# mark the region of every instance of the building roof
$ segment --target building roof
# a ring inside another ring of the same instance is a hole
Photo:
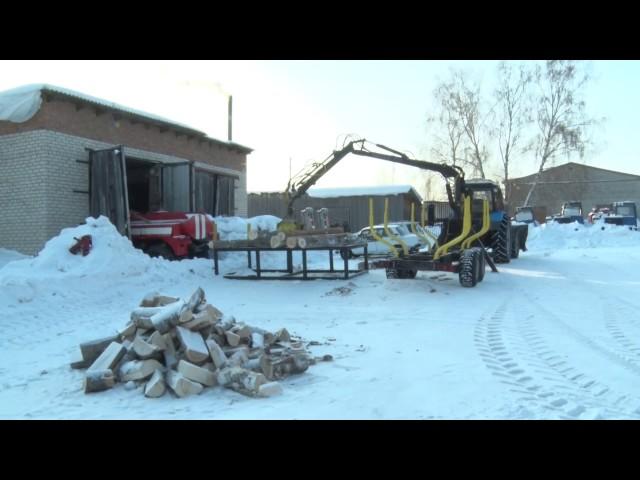
[[[310,197],[323,198],[343,197],[352,196],[382,196],[406,194],[412,192],[417,198],[421,199],[421,197],[411,185],[386,185],[382,186],[345,187],[337,188],[311,188],[306,192]]]
[[[601,168],[583,164],[575,162],[568,162],[561,165],[554,166],[543,170],[543,174],[558,169],[563,169],[567,167],[576,166],[589,169],[597,170],[610,173],[632,177],[640,179],[640,175],[638,175],[606,169]],[[536,175],[535,173],[520,177],[512,178],[507,181],[511,182],[517,182],[520,180],[528,179]]]
[[[250,148],[233,142],[228,142],[210,137],[203,132],[188,126],[157,115],[130,108],[119,104],[72,90],[48,84],[32,84],[0,92],[0,121],[8,121],[16,123],[22,123],[27,121],[35,115],[41,106],[43,98],[52,98],[59,97],[76,103],[80,102],[121,114],[124,117],[134,118],[138,120],[164,127],[189,135],[205,139],[212,142],[247,154],[254,151]]]

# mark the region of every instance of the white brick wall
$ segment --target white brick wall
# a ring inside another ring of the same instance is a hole
[[[35,254],[40,251],[48,239],[58,234],[61,229],[81,224],[89,214],[89,196],[73,190],[88,191],[88,165],[75,160],[89,160],[85,147],[96,149],[107,148],[114,146],[101,142],[46,130],[38,130],[17,134],[0,136],[0,210],[2,217],[0,232],[0,247],[11,249],[27,254]],[[188,161],[186,159],[130,148],[125,146],[127,154],[143,160],[153,160],[171,163]],[[246,216],[247,208],[246,175],[242,173],[235,192],[237,215]]]

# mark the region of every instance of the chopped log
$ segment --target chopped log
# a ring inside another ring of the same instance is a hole
[[[153,292],[145,296],[141,302],[140,307],[153,307],[164,306],[175,302],[179,300],[178,298],[161,295],[157,292]]]
[[[266,354],[261,357],[260,362],[261,369],[266,378],[270,380],[276,380],[292,374],[302,373],[308,369],[310,362],[306,355],[289,355],[278,358]]]
[[[178,324],[183,324],[189,322],[193,317],[193,313],[192,311],[187,309],[181,312],[180,313],[178,317]]]
[[[161,350],[159,347],[151,343],[146,342],[142,337],[138,336],[134,339],[132,347],[137,356],[141,359],[145,360],[156,356]],[[154,333],[159,335],[159,332],[154,332]]]
[[[257,393],[259,397],[270,397],[282,394],[283,389],[280,383],[276,382],[270,382],[259,386]]]
[[[231,355],[228,360],[228,365],[234,367],[244,367],[249,360],[248,356],[245,350],[238,350]]]
[[[162,311],[164,307],[138,307],[131,312],[130,319],[136,326],[140,328],[149,329],[154,328],[153,324],[151,321],[151,317],[156,314]]]
[[[232,328],[236,325],[236,320],[234,316],[230,315],[226,315],[216,324],[223,330],[218,330],[219,334],[224,335],[224,333]]]
[[[250,338],[252,333],[250,327],[247,326],[242,324],[243,325],[237,325],[233,327],[232,326],[231,332],[234,333],[239,336],[241,340],[245,340]]]
[[[277,232],[276,234],[271,236],[270,239],[270,244],[271,248],[278,248],[285,244],[286,238],[286,234],[283,232]]]
[[[292,236],[286,238],[286,243],[285,241],[287,248],[288,248],[292,249],[297,247],[298,245],[298,237]]]
[[[70,363],[70,367],[73,369],[84,369],[88,368],[91,364],[91,363],[84,360],[77,360]]]
[[[166,333],[173,327],[177,325],[180,315],[185,304],[181,302],[175,302],[166,306],[162,307],[160,311],[151,316],[150,320],[153,325],[153,327],[161,333]]]
[[[268,383],[264,375],[243,368],[235,367],[230,367],[221,370],[217,375],[218,383],[226,388],[230,388],[246,395],[252,396],[256,396],[260,386]]]
[[[193,315],[193,318],[189,321],[181,324],[181,326],[190,330],[200,330],[206,327],[209,327],[214,325],[216,321],[215,317],[212,316],[210,312],[204,310],[203,312]]]
[[[225,354],[222,349],[216,341],[212,340],[207,340],[206,343],[211,357],[216,367],[219,369],[223,368],[227,362],[227,358]]]
[[[220,320],[224,317],[224,315],[220,310],[209,304],[205,304],[204,309],[199,311],[198,313],[201,313],[202,311],[206,311],[211,317],[216,322]]]
[[[201,393],[203,389],[202,385],[196,382],[191,381],[178,372],[171,370],[166,373],[166,384],[175,392],[178,397],[184,397],[195,394]]]
[[[239,351],[243,351],[248,357],[250,351],[248,346],[246,345],[240,345],[236,347],[222,347],[222,349],[226,356],[229,358],[234,354]]]
[[[208,369],[197,366],[187,361],[181,360],[178,364],[177,371],[186,378],[206,386],[213,387],[216,383],[216,377],[214,373]]]
[[[133,340],[136,331],[136,327],[135,323],[131,321],[127,325],[127,326],[122,329],[118,330],[118,337],[119,335],[121,341],[129,340]]]
[[[236,334],[231,331],[227,331],[225,335],[227,343],[231,346],[234,347],[238,346],[240,342],[240,336]]]
[[[255,348],[264,348],[264,337],[262,334],[253,332],[255,333],[251,333],[251,346]]]
[[[260,359],[259,357],[257,358],[251,358],[246,362],[248,363],[244,364],[243,368],[260,373],[262,373],[261,367],[260,364]]]
[[[112,342],[117,342],[120,340],[119,335],[115,335],[107,337],[80,344],[80,349],[83,359],[90,364],[96,360],[107,348]]]
[[[153,329],[141,328],[137,328],[135,334],[135,336],[142,336],[143,338],[147,336],[152,330]]]
[[[219,335],[213,331],[209,334],[208,338],[214,340],[220,347],[224,347],[226,344],[226,339],[224,335]],[[214,329],[215,331],[215,326]]]
[[[148,381],[145,386],[144,393],[145,396],[151,398],[157,398],[163,396],[166,390],[166,387],[163,375],[160,370],[156,370]]]
[[[264,353],[264,349],[262,348],[251,348],[247,353],[248,358],[251,359],[259,359],[262,354]]]
[[[159,351],[164,351],[167,347],[165,337],[159,332],[155,331],[148,339],[148,343],[157,347]]]
[[[136,360],[127,362],[122,365],[119,370],[119,377],[120,381],[125,382],[133,380],[142,380],[151,376],[155,370],[164,368],[158,361],[152,359],[146,360]]]
[[[84,389],[85,393],[88,393],[102,391],[112,388],[115,384],[115,379],[113,373],[109,368],[104,370],[98,370],[88,371],[85,377],[84,384]]]
[[[274,335],[277,342],[281,341],[284,342],[289,342],[291,339],[289,332],[284,328],[277,330]]]
[[[166,348],[163,353],[164,357],[165,366],[170,369],[177,365],[178,362],[175,347],[174,341],[170,333],[168,333],[163,335],[163,340],[164,338]]]
[[[191,296],[189,300],[186,302],[184,310],[190,310],[191,312],[200,304],[205,300],[205,295],[203,289],[199,287]]]
[[[191,331],[182,327],[178,327],[176,328],[180,342],[184,350],[186,358],[191,362],[196,364],[204,362],[209,356],[209,352],[203,338],[199,333]]]
[[[118,362],[126,353],[126,348],[121,344],[114,341],[109,344],[109,345],[92,364],[87,371],[99,371],[112,370]]]

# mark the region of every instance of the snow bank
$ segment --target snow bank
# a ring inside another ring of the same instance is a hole
[[[35,258],[11,262],[0,271],[3,279],[15,274],[23,275],[28,274],[33,277],[55,277],[68,275],[75,276],[102,274],[108,274],[137,275],[145,272],[153,260],[141,251],[134,248],[129,239],[121,235],[105,216],[97,218],[88,217],[85,224],[76,227],[63,229],[58,236],[54,237],[47,242],[42,250]],[[75,239],[87,234],[92,236],[93,247],[90,253],[84,258],[81,254],[75,255],[70,253],[69,248],[75,243]]]
[[[247,225],[250,224],[253,230],[261,229],[259,230],[273,231],[277,231],[277,226],[281,219],[271,215],[263,215],[246,219],[239,217],[213,217],[209,216],[216,224],[219,235],[221,240],[235,240],[247,238]]]
[[[15,251],[2,248],[0,248],[0,269],[8,263],[12,261],[26,259],[31,257],[28,256]]]
[[[640,246],[640,231],[634,231],[626,227],[601,223],[582,225],[578,223],[568,224],[560,224],[551,222],[535,227],[530,225],[527,243],[528,248],[532,250],[589,248],[608,247],[619,247]]]

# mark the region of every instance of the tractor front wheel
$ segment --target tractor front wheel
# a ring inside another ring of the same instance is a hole
[[[493,258],[495,263],[509,263],[512,255],[511,234],[511,224],[508,216],[504,215],[497,230],[493,233],[491,246],[493,251]]]
[[[479,280],[480,272],[480,258],[476,249],[472,248],[463,251],[460,258],[459,271],[459,281],[462,286],[468,288],[475,287]]]

